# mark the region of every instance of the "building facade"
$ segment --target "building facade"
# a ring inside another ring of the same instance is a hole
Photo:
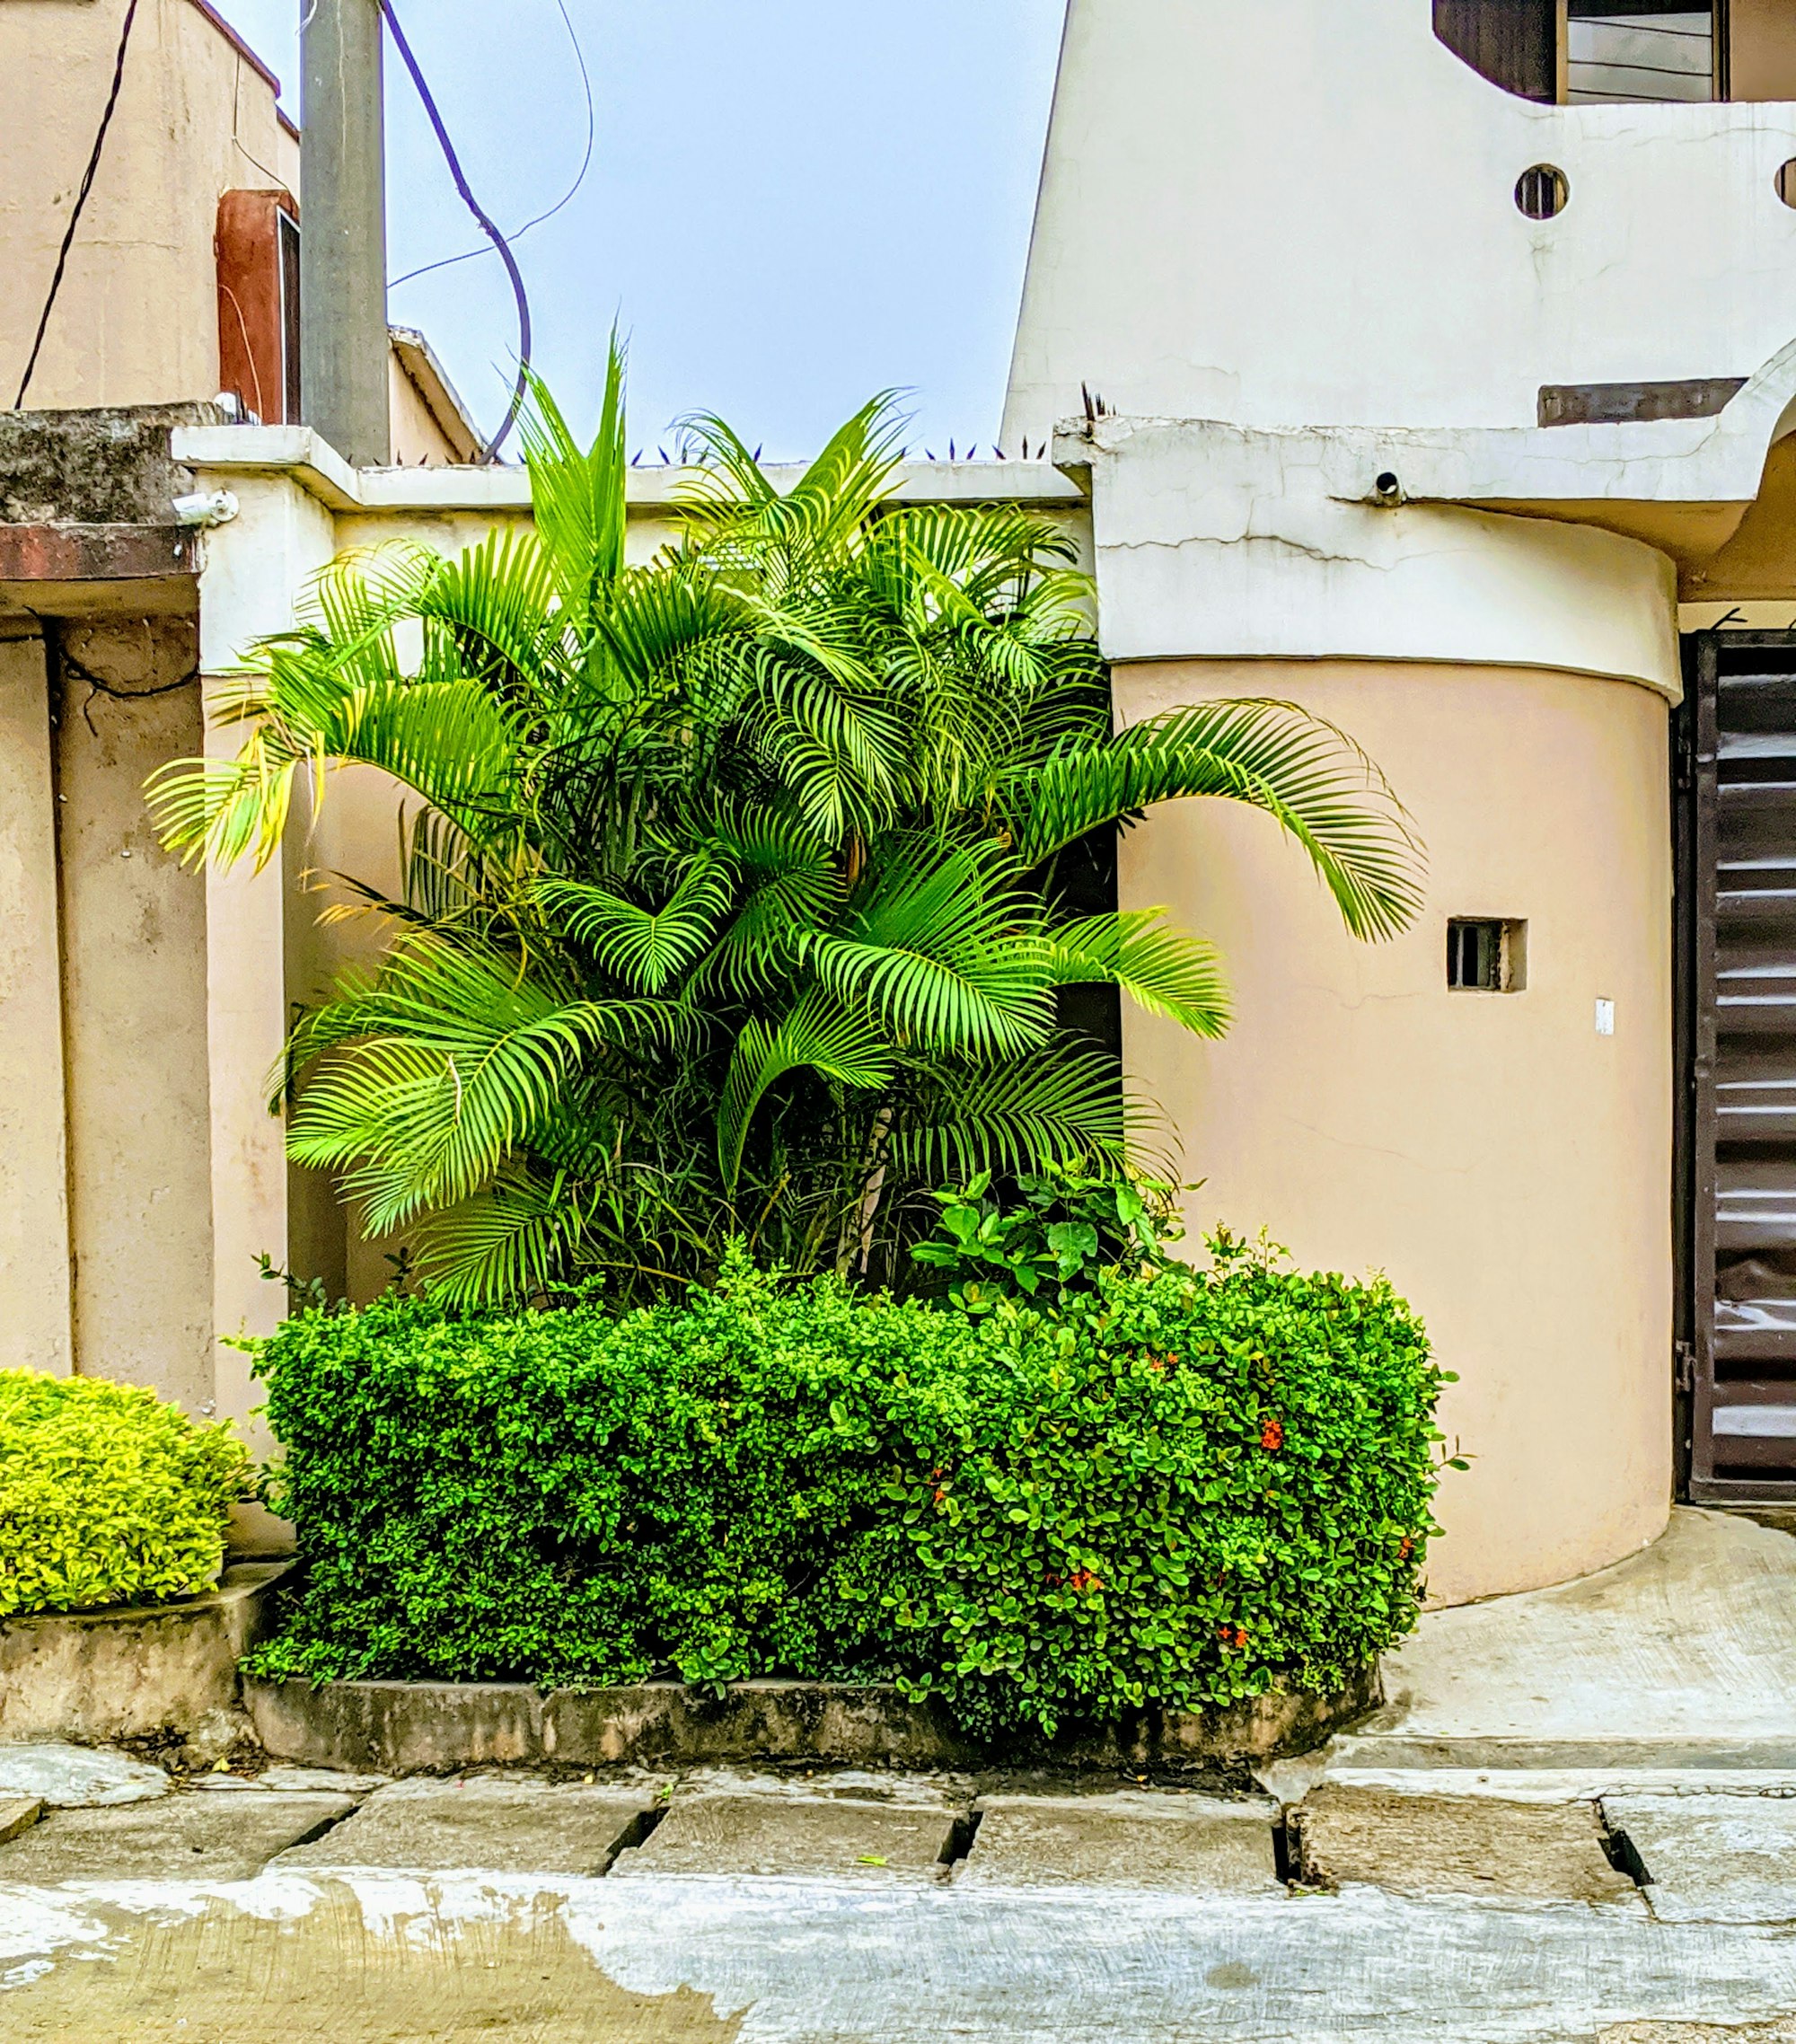
[[[1655,1537],[1680,1486],[1714,1502],[1796,1499],[1796,6],[1756,0],[1711,9],[1546,0],[1071,0],[1005,420],[1007,461],[910,472],[908,493],[1035,503],[1076,529],[1096,577],[1099,629],[1122,720],[1215,696],[1276,697],[1314,709],[1358,741],[1407,806],[1430,859],[1426,912],[1389,944],[1357,945],[1271,822],[1220,804],[1175,805],[1122,838],[1118,885],[1124,906],[1162,905],[1219,942],[1237,982],[1235,1033],[1213,1046],[1131,1017],[1124,1049],[1133,1083],[1165,1109],[1190,1180],[1189,1222],[1271,1233],[1306,1264],[1386,1271],[1424,1313],[1452,1386],[1442,1425],[1472,1467],[1443,1486],[1433,1593],[1454,1602],[1594,1571]],[[207,1160],[172,1191],[209,1256],[213,1330],[269,1325],[282,1298],[253,1275],[259,1253],[357,1293],[383,1270],[321,1184],[287,1169],[263,1088],[291,1013],[372,933],[320,922],[305,872],[380,874],[396,845],[391,789],[347,776],[294,832],[286,874],[209,876],[188,905],[207,931],[203,969],[167,984],[205,1066]],[[516,470],[350,470],[303,427],[193,420],[172,432],[172,454],[197,492],[228,491],[235,515],[203,536],[191,565],[199,672],[224,674],[251,639],[289,624],[305,581],[339,551],[403,533],[453,550],[530,515]],[[633,475],[632,545],[647,551],[669,532],[674,476]],[[240,1356],[211,1350],[192,1381],[220,1410],[248,1411]],[[132,1368],[192,1397],[187,1379],[145,1354]],[[191,1115],[171,1076],[165,1112]]]

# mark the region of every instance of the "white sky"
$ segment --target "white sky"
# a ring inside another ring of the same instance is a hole
[[[990,441],[1002,405],[1064,0],[567,0],[592,72],[598,110],[598,150],[580,196],[518,246],[535,313],[537,363],[577,426],[592,418],[606,332],[616,312],[630,338],[632,442],[652,447],[683,410],[715,410],[772,457],[804,455],[876,390],[906,387],[917,445]],[[578,166],[586,117],[566,28],[552,0],[395,0],[482,205],[508,230],[561,196]],[[397,289],[392,318],[425,330],[480,421],[497,425],[515,352],[515,313],[501,267],[491,254]],[[478,244],[396,56],[388,52],[390,274]],[[286,83],[288,110],[298,115],[297,0],[214,0]]]

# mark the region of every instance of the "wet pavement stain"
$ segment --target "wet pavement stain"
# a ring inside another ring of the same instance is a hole
[[[6,2044],[451,2044],[503,2037],[506,2044],[736,2044],[742,2017],[719,2018],[709,1998],[684,1988],[667,1995],[635,1995],[612,1981],[569,1934],[555,1898],[497,1903],[491,1916],[460,1917],[451,1927],[426,1912],[371,1925],[353,1890],[321,1881],[316,1904],[303,1915],[251,1914],[218,1896],[192,1916],[145,1915],[85,1899],[81,1913],[107,1930],[104,1948],[65,1949],[38,1978],[0,1991],[0,2038]]]

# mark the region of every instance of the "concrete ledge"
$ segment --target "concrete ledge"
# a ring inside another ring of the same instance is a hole
[[[0,1741],[63,1740],[96,1745],[167,1733],[193,1734],[240,1703],[238,1663],[270,1630],[270,1592],[286,1568],[265,1563],[227,1568],[216,1591],[164,1605],[18,1617],[0,1625]]]
[[[279,1759],[335,1768],[402,1775],[491,1765],[691,1765],[779,1761],[928,1768],[979,1766],[994,1758],[990,1749],[967,1738],[938,1707],[907,1701],[894,1687],[778,1682],[741,1683],[716,1699],[670,1682],[593,1691],[540,1691],[526,1685],[387,1682],[245,1681],[245,1702],[266,1751]],[[1272,1696],[1217,1714],[1139,1713],[1114,1727],[1068,1735],[1040,1756],[1062,1766],[1201,1774],[1237,1769],[1312,1749],[1381,1701],[1381,1680],[1373,1667],[1345,1692],[1331,1697]]]

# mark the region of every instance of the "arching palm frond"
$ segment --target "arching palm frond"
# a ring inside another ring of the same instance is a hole
[[[1264,810],[1306,850],[1354,936],[1388,938],[1412,922],[1422,901],[1420,844],[1398,800],[1365,753],[1338,728],[1290,703],[1237,700],[1196,705],[1131,727],[1105,747],[1069,745],[1012,782],[1006,795],[1024,857],[1040,862],[1103,824],[1135,819],[1150,806],[1185,796],[1222,796]]]
[[[1153,909],[1106,914],[1059,926],[1047,943],[1050,969],[1058,984],[1113,983],[1141,1008],[1173,1021],[1195,1035],[1215,1038],[1226,1035],[1232,1012],[1229,991],[1216,948],[1202,939],[1165,925],[1166,911]]]
[[[578,1267],[587,1213],[576,1187],[563,1174],[539,1175],[514,1167],[470,1197],[436,1214],[420,1234],[417,1268],[434,1293],[451,1308],[479,1308],[497,1300],[531,1300],[544,1293]]]
[[[989,848],[964,847],[946,852],[920,844],[881,846],[880,877],[858,896],[835,931],[799,932],[796,947],[798,958],[839,1002],[869,1004],[912,1055],[973,1054],[1008,1056],[1048,1041],[1052,1020],[1049,971],[1036,938],[1040,911],[1014,891],[1011,867]]]
[[[753,1018],[744,1027],[732,1053],[716,1118],[717,1151],[726,1189],[733,1194],[741,1174],[743,1152],[754,1113],[770,1088],[791,1072],[809,1070],[841,1087],[874,1092],[889,1083],[894,1062],[889,1041],[872,1015],[844,1007],[821,990],[813,990],[774,1025]]]
[[[292,1049],[295,1063],[316,1062],[290,1119],[290,1150],[296,1161],[321,1168],[354,1168],[379,1233],[403,1224],[423,1209],[463,1200],[480,1187],[558,1106],[593,1054],[642,1050],[675,1038],[684,1024],[677,1009],[658,1002],[571,1000],[558,990],[523,977],[504,959],[415,936],[401,940],[374,981],[346,983],[336,1000],[303,1022]]]
[[[939,1074],[898,1117],[891,1132],[890,1153],[894,1166],[925,1185],[964,1183],[983,1171],[1022,1173],[1047,1159],[1077,1159],[1121,1172],[1126,1163],[1138,1113],[1132,1113],[1110,1060],[1100,1053],[1078,1048],[1068,1039],[1052,1059],[1040,1058]]]
[[[544,879],[533,889],[534,900],[576,939],[589,947],[599,965],[641,994],[657,995],[696,965],[717,934],[721,916],[735,893],[733,876],[709,859],[695,863],[658,910],[649,910],[607,889],[572,880]]]

